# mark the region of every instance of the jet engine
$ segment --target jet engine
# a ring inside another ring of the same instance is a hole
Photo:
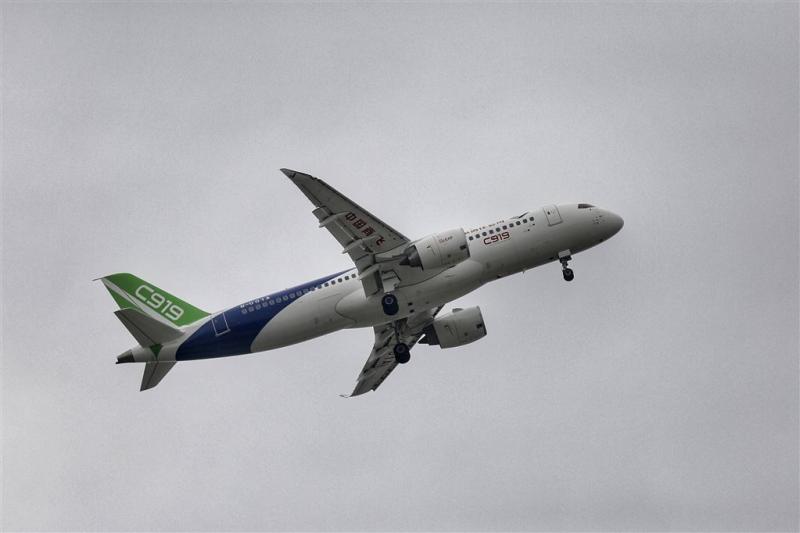
[[[450,348],[465,345],[480,339],[487,334],[480,308],[476,306],[466,309],[456,308],[451,312],[436,318],[432,323],[424,328],[425,335],[419,342],[423,344],[438,345],[442,348]]]
[[[470,257],[466,234],[463,229],[459,228],[432,235],[421,239],[405,250],[405,256],[399,264],[426,269],[432,269],[452,266],[465,260]]]

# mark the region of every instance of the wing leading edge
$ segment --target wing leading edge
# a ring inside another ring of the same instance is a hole
[[[395,274],[382,267],[378,254],[390,256],[392,251],[403,248],[410,242],[408,238],[342,194],[322,180],[306,174],[288,169],[280,170],[300,189],[316,208],[313,212],[319,222],[319,226],[328,230],[342,247],[342,253],[347,253],[355,263],[366,294],[370,295],[384,290],[384,286],[393,281],[388,276],[396,278]]]
[[[431,275],[400,264],[405,248],[411,243],[408,238],[320,179],[307,174],[284,168],[282,172],[299,188],[315,207],[313,212],[319,223],[319,227],[327,229],[342,247],[342,253],[347,253],[356,265],[366,295],[392,291],[402,282],[408,283],[419,277]],[[415,345],[423,335],[423,329],[432,322],[441,307],[436,307],[396,322],[375,327],[373,348],[360,374],[351,396],[356,396],[377,389],[397,366],[394,356],[394,346],[400,342],[407,344],[409,348]]]

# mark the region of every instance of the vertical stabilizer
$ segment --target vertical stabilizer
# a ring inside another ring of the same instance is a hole
[[[135,348],[117,356],[117,363],[130,363],[142,361],[141,354],[146,353],[154,356],[156,360],[146,362],[140,389],[142,391],[155,387],[175,365],[174,361],[158,361],[158,355],[163,345],[180,338],[183,334],[183,327],[208,317],[208,313],[137,277],[126,273],[120,273],[100,278],[120,308],[115,314],[142,348]]]
[[[178,327],[182,327],[207,317],[209,313],[200,309],[152,284],[128,273],[118,273],[100,278],[103,283],[121,309],[135,309],[157,319]]]

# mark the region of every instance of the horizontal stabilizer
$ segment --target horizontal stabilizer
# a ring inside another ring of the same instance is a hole
[[[155,387],[171,369],[175,364],[175,362],[147,362],[142,379],[140,391],[143,391]]]
[[[114,311],[116,315],[141,346],[148,347],[159,344],[163,344],[182,336],[181,330],[173,327],[155,318],[149,316],[135,309],[129,308]]]

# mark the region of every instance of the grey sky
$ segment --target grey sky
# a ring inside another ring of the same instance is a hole
[[[3,487],[2,528],[17,530],[797,530],[798,518],[798,3],[388,5],[3,3],[2,8]],[[119,271],[131,271],[205,309],[217,309],[349,266],[332,237],[317,228],[308,202],[277,169],[284,166],[319,175],[410,237],[490,221],[549,203],[588,201],[622,214],[626,228],[610,242],[574,258],[576,281],[567,285],[554,264],[488,285],[458,302],[482,307],[489,335],[479,342],[454,351],[423,347],[375,393],[344,401],[371,347],[372,331],[352,330],[266,354],[178,365],[157,389],[139,394],[140,366],[114,366],[114,357],[135,343],[113,315],[114,302],[92,278]]]

